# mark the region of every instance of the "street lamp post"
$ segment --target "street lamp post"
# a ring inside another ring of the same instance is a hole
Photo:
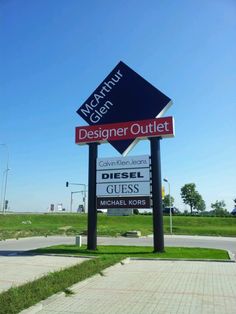
[[[6,208],[7,210],[6,206],[7,208],[6,201],[6,197],[7,185],[8,175],[8,171],[10,170],[8,167],[5,171],[5,182],[4,187],[3,202],[3,213],[5,213]]]
[[[167,183],[168,183],[169,201],[169,209],[170,225],[170,233],[172,236],[172,217],[171,202],[170,188],[170,184],[167,178],[164,178],[163,181]]]
[[[5,212],[6,195],[7,188],[8,172],[10,170],[9,167],[9,152],[7,144],[0,144],[0,145],[5,147],[6,149],[7,155],[6,168],[3,173],[3,182],[5,178],[3,193],[3,198],[2,209],[3,215]]]

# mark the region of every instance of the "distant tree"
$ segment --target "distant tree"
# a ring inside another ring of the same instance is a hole
[[[135,215],[139,215],[139,211],[136,207],[134,210],[133,208],[133,214]]]
[[[222,200],[223,201],[219,201],[217,200],[216,202],[211,204],[211,208],[213,208],[213,211],[215,215],[226,215],[227,213],[227,209],[225,207],[226,205],[224,201]]]
[[[170,196],[170,200],[169,198],[169,194],[165,195],[163,200],[162,201],[164,209],[165,207],[169,207],[170,205],[171,202],[171,207],[173,206],[174,202],[174,197]]]
[[[189,184],[185,184],[181,189],[181,196],[183,200],[184,203],[190,206],[190,209],[192,215],[193,209],[194,209],[202,211],[206,208],[204,200],[203,200],[201,195],[196,191],[196,185],[193,183],[187,183]]]
[[[201,195],[197,192],[195,193],[197,193],[196,196],[196,201],[194,205],[194,208],[199,211],[204,211],[206,208],[205,201],[203,200]]]
[[[183,200],[184,203],[190,206],[190,207],[191,214],[194,206],[194,201],[196,194],[196,185],[193,183],[188,183],[190,184],[185,184],[181,189],[181,196]]]
[[[233,200],[234,204],[234,208],[231,213],[231,214],[235,215],[236,218],[236,198]]]

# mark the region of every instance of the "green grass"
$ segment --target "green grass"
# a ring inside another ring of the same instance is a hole
[[[11,214],[7,215],[0,215],[0,239],[15,238],[31,236],[35,236],[60,235],[64,234],[69,235],[82,234],[87,228],[87,215],[83,214],[35,214],[31,215],[23,214]],[[209,217],[173,216],[173,234],[200,235],[229,236],[236,237],[236,217]],[[152,216],[139,215],[118,217],[110,217],[99,213],[98,218],[97,231],[99,236],[119,236],[130,230],[140,230],[143,236],[153,233],[152,228]],[[164,233],[169,234],[169,217],[164,215]],[[23,222],[32,222],[25,224]]]
[[[134,246],[130,247],[126,246],[99,246],[96,251],[87,250],[85,246],[80,247],[70,245],[60,245],[62,246],[57,246],[39,249],[32,252],[51,254],[65,254],[83,256],[91,256],[92,259],[90,259],[82,263],[60,271],[54,272],[34,281],[21,286],[12,288],[0,294],[0,314],[11,314],[18,313],[24,309],[29,307],[45,299],[58,292],[64,292],[67,297],[73,296],[73,291],[69,287],[76,283],[86,279],[96,274],[104,275],[103,270],[112,265],[128,257],[143,258],[158,258],[191,259],[212,259],[225,260],[229,259],[228,254],[226,251],[216,249],[194,248],[182,248],[168,247],[164,253],[153,253],[151,247],[140,247]]]
[[[9,215],[0,215],[0,239],[14,238],[34,236],[62,235],[65,234],[70,235],[74,235],[82,232],[86,230],[87,220],[87,215],[71,214],[32,214],[34,215],[26,214],[11,214]]]
[[[114,256],[116,255],[123,256],[123,258],[130,257],[152,258],[171,259],[223,259],[227,260],[229,257],[227,251],[218,249],[198,248],[174,247],[165,247],[165,252],[159,253],[153,253],[153,247],[133,246],[98,246],[97,250],[93,251],[86,248],[86,246],[79,247],[75,245],[58,245],[50,247],[39,249],[31,252],[43,254],[68,254],[82,256],[106,256],[110,255]]]
[[[236,237],[236,217],[202,217],[180,216],[173,216],[173,234],[194,235],[219,236],[223,236]],[[169,221],[168,217],[164,217],[165,222]],[[167,227],[165,223],[165,230],[167,230]]]

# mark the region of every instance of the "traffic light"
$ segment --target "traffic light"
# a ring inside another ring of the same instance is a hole
[[[69,182],[67,180],[66,185],[67,188],[69,186]]]
[[[8,200],[5,200],[5,204],[4,209],[7,210],[8,208]]]
[[[165,195],[165,188],[166,187],[162,186],[162,199],[164,199]]]

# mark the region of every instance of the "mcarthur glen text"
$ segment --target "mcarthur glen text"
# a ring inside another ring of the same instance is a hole
[[[122,78],[123,76],[120,70],[118,70],[114,76],[108,81],[104,81],[101,89],[98,93],[94,93],[90,98],[90,101],[83,106],[86,108],[80,108],[80,112],[86,117],[89,117],[89,119],[92,123],[96,123],[100,121],[101,117],[108,112],[110,108],[114,106],[114,105],[111,101],[107,99],[107,97],[112,90],[119,82]],[[100,109],[93,109],[95,108],[99,105],[101,101],[103,101],[103,105],[98,108]]]

